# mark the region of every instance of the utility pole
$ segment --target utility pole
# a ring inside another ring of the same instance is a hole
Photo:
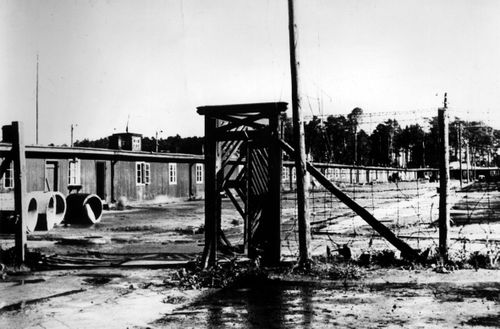
[[[35,144],[38,145],[39,141],[39,107],[38,103],[39,83],[39,56],[37,53],[36,77],[36,134],[35,138],[36,138]]]
[[[298,75],[300,64],[299,57],[297,52],[298,44],[298,30],[295,21],[295,0],[288,0],[289,24],[289,36],[292,100],[293,128],[294,145],[296,154],[295,155],[296,176],[297,188],[298,223],[299,233],[299,265],[308,266],[311,260],[310,247],[310,237],[311,239],[309,217],[308,200],[307,196],[309,183],[307,179],[304,128],[303,115],[301,107],[300,82]]]
[[[448,184],[449,178],[449,138],[448,134],[449,132],[447,110],[447,92],[444,95],[444,107],[438,110],[439,135],[440,171],[440,187],[439,192],[440,196],[439,201],[439,247],[440,257],[443,263],[448,260],[448,252],[449,238],[448,233],[450,225],[450,215],[448,207],[448,192],[449,188]]]
[[[459,120],[458,127],[458,137],[459,155],[459,167],[460,185],[461,190],[463,186],[463,180],[462,161],[462,125],[460,121]]]

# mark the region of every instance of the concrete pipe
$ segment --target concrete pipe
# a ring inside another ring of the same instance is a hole
[[[69,194],[66,199],[67,211],[64,220],[65,224],[91,225],[99,222],[102,216],[103,210],[103,204],[101,200],[97,195],[93,194]]]
[[[17,218],[14,209],[8,209],[6,210],[0,210],[0,233],[13,234],[15,233],[17,224]],[[27,215],[25,219],[27,233],[31,233],[34,232],[38,219],[37,199],[28,196],[26,201],[27,203]]]
[[[66,211],[66,202],[65,198],[63,194],[59,192],[50,192],[37,191],[29,193],[29,195],[37,200],[38,206],[38,221],[35,230],[40,231],[47,231],[51,229],[56,225],[60,224],[64,218]]]

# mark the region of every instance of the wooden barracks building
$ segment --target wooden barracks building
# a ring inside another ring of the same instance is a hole
[[[123,197],[130,201],[142,201],[169,198],[186,199],[190,197],[202,197],[204,193],[204,179],[203,156],[199,155],[168,153],[151,153],[141,151],[141,134],[127,133],[111,135],[110,142],[111,149],[104,149],[73,147],[35,146],[26,146],[27,186],[27,191],[59,191],[66,195],[73,192],[97,194],[105,203],[112,203]],[[13,169],[12,164],[0,181],[0,193],[13,193]],[[3,131],[3,140],[0,144],[0,161],[4,158],[11,148],[8,132]]]

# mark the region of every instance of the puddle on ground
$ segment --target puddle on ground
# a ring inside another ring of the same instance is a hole
[[[108,283],[112,281],[112,278],[103,276],[99,276],[95,277],[91,277],[83,279],[84,283],[91,285],[103,285]]]
[[[344,288],[339,286],[297,285],[268,282],[257,285],[241,288],[223,289],[203,297],[191,304],[174,312],[155,322],[160,327],[182,327],[209,328],[229,327],[236,328],[313,328],[322,327],[371,328],[375,320],[378,324],[393,325],[405,327],[428,321],[435,323],[448,323],[450,314],[440,306],[444,303],[459,310],[472,304],[481,305],[476,301],[482,301],[490,304],[491,312],[499,313],[500,283],[496,282],[472,284],[466,286],[451,283],[423,284],[373,284]],[[466,310],[471,314],[463,314],[461,322],[470,326],[477,324],[488,326],[492,323],[498,323],[498,317],[482,314],[482,307],[480,313],[474,309]]]

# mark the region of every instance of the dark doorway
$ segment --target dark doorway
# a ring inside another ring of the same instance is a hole
[[[47,161],[45,165],[45,175],[44,190],[47,191],[58,191],[58,162],[56,161]]]
[[[106,163],[104,162],[96,162],[96,194],[103,200],[105,200],[106,180]]]

